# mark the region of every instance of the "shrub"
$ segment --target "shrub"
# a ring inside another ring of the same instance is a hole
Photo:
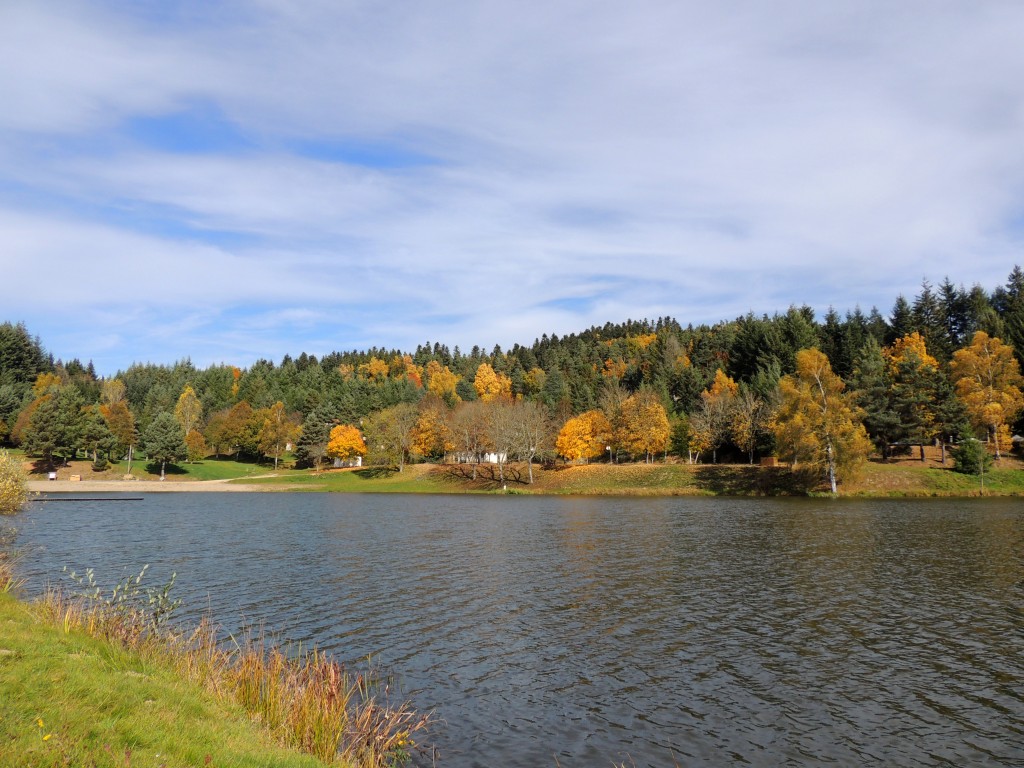
[[[0,514],[15,514],[27,500],[28,494],[26,483],[26,476],[20,462],[5,451],[0,451]]]
[[[95,472],[102,472],[108,469],[108,462],[106,458],[102,457],[98,457],[92,464],[92,470]]]
[[[982,442],[976,439],[967,439],[951,451],[955,471],[967,474],[978,475],[991,467],[993,459]]]

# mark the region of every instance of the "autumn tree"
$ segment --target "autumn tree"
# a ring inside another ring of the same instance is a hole
[[[473,464],[472,480],[476,480],[481,454],[485,448],[487,440],[486,436],[487,422],[487,405],[480,401],[462,402],[453,412],[451,422],[452,433],[456,448],[461,454],[463,459]]]
[[[511,380],[506,376],[496,372],[489,363],[482,363],[478,368],[473,382],[473,386],[480,400],[488,402],[500,397],[511,397]]]
[[[100,385],[101,403],[107,405],[123,402],[126,396],[126,387],[123,381],[118,378],[104,380]]]
[[[958,395],[965,405],[972,423],[977,430],[984,430],[989,439],[994,440],[996,459],[1001,458],[1000,445],[1005,439],[1006,427],[1024,407],[1024,395],[1021,388],[1024,383],[1018,363],[1010,346],[982,331],[977,331],[969,346],[954,353],[951,365],[952,379]]]
[[[453,407],[459,403],[461,399],[456,390],[461,377],[449,370],[448,366],[443,365],[432,359],[426,365],[424,374],[426,378],[428,392],[441,398],[449,407]]]
[[[607,452],[612,433],[612,426],[602,410],[594,409],[569,419],[563,426],[556,439],[555,448],[558,454],[570,461],[589,460],[601,457]]]
[[[185,435],[186,455],[186,461],[190,463],[201,461],[209,454],[209,448],[202,433],[198,429],[194,429]]]
[[[925,338],[916,331],[896,340],[881,352],[886,362],[891,387],[890,406],[899,426],[899,438],[906,443],[920,446],[920,459],[924,461],[924,445],[929,442],[940,429],[938,422],[939,398],[941,373],[937,359],[928,353]]]
[[[485,434],[487,442],[494,453],[499,471],[499,481],[504,483],[504,468],[509,457],[514,451],[517,444],[517,425],[516,403],[508,398],[503,397],[488,401],[481,398],[486,407],[486,421]]]
[[[296,437],[299,431],[299,425],[294,417],[286,413],[285,406],[280,400],[273,405],[260,411],[262,422],[258,434],[258,444],[260,452],[265,456],[274,456],[274,470],[278,469],[279,456]]]
[[[219,411],[211,415],[204,432],[204,437],[218,456],[222,451],[229,454],[242,453],[254,456],[259,452],[259,431],[262,425],[262,420],[255,417],[256,413],[248,401],[242,400],[230,408]]]
[[[826,356],[817,349],[805,349],[796,354],[796,373],[782,377],[780,384],[781,401],[775,431],[780,456],[793,462],[795,470],[801,463],[825,473],[833,493],[837,492],[837,483],[852,476],[865,461],[871,446],[852,397],[844,391],[846,385],[832,371]]]
[[[754,454],[758,447],[771,436],[775,415],[775,407],[774,403],[759,396],[750,386],[740,386],[738,395],[736,395],[730,408],[731,416],[729,426],[729,433],[736,446],[747,453],[749,463],[753,464]]]
[[[654,393],[648,390],[642,390],[624,400],[613,430],[616,444],[633,456],[644,455],[647,462],[651,462],[655,453],[664,453],[667,449],[670,433],[668,418],[664,407]]]
[[[514,401],[513,414],[516,423],[515,428],[515,452],[521,461],[525,456],[528,467],[528,483],[533,484],[532,462],[536,456],[549,450],[552,433],[551,417],[545,406],[535,401]]]
[[[443,399],[438,395],[431,393],[424,397],[419,404],[419,415],[413,431],[412,448],[413,452],[422,457],[441,458],[456,446],[450,423],[450,412]]]
[[[365,456],[367,452],[367,447],[358,428],[347,424],[336,425],[331,429],[325,455],[331,458],[347,462],[358,456]]]
[[[717,464],[717,449],[729,438],[733,419],[733,411],[738,392],[738,384],[719,368],[710,387],[702,392],[696,419],[691,419],[693,429],[697,431],[696,440],[704,449],[712,451],[712,462]]]
[[[599,407],[612,427],[607,436],[607,445],[612,446],[612,457],[617,457],[621,446],[618,442],[619,437],[618,430],[614,427],[620,422],[623,404],[631,394],[620,384],[613,380],[605,380],[599,395]]]
[[[396,465],[401,473],[411,447],[413,431],[419,415],[416,406],[409,403],[401,403],[369,415],[363,423],[369,459],[375,463]]]
[[[181,427],[184,434],[186,435],[198,426],[202,415],[202,405],[193,388],[189,385],[185,385],[182,392],[177,401],[174,411],[174,415]]]
[[[137,434],[134,416],[125,400],[119,399],[106,404],[100,404],[100,411],[116,443],[117,449],[128,452],[128,463],[127,474],[131,474],[131,468],[133,449],[137,442]]]

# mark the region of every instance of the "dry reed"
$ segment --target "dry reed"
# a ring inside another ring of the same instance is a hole
[[[406,701],[395,705],[389,699],[389,685],[370,667],[364,674],[355,674],[317,649],[290,657],[277,645],[267,642],[262,633],[224,642],[213,622],[205,618],[191,631],[156,629],[144,610],[111,610],[110,604],[68,595],[60,590],[51,590],[38,601],[41,616],[68,632],[76,629],[170,664],[181,676],[204,686],[217,696],[237,703],[282,743],[313,755],[324,762],[364,768],[391,768],[407,763],[417,746],[413,736],[424,733],[433,720],[431,713],[417,713]],[[0,561],[0,586],[4,571]]]

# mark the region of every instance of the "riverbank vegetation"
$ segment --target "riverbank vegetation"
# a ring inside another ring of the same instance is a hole
[[[77,765],[102,766],[273,766],[303,768],[328,765],[380,768],[404,765],[417,747],[414,741],[432,719],[388,700],[385,684],[369,669],[358,675],[317,651],[291,656],[259,637],[226,642],[207,621],[192,631],[171,630],[166,627],[167,589],[141,591],[138,579],[125,580],[108,598],[91,589],[87,595],[53,591],[34,603],[22,603],[9,594],[16,585],[10,561],[0,553],[0,621],[5,627],[0,647],[0,761],[4,766]]]
[[[761,318],[751,314],[713,325],[685,326],[671,318],[606,325],[563,337],[545,335],[529,346],[468,351],[427,343],[412,351],[371,349],[257,362],[244,369],[227,364],[198,369],[187,360],[168,365],[135,365],[110,377],[99,377],[89,363],[53,361],[22,325],[0,325],[0,437],[37,460],[32,470],[42,473],[86,454],[97,472],[132,473],[131,464],[112,467],[141,449],[150,468],[158,465],[172,472],[228,456],[272,472],[290,459],[315,473],[337,462],[403,470],[411,463],[466,464],[474,474],[485,464],[494,466],[503,486],[506,464],[525,461],[527,484],[534,480],[534,465],[560,461],[616,463],[681,461],[700,466],[778,457],[817,477],[814,489],[832,490],[855,481],[869,458],[885,461],[934,445],[945,448],[978,438],[997,461],[1020,446],[1024,405],[1020,364],[1024,357],[1024,270],[1014,267],[1005,285],[991,290],[925,282],[913,300],[898,296],[890,313],[830,310],[820,321],[806,305]]]

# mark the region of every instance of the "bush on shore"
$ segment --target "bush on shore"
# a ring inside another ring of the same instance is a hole
[[[21,508],[27,499],[28,495],[26,483],[27,478],[20,462],[6,451],[0,451],[0,514],[14,514]]]

